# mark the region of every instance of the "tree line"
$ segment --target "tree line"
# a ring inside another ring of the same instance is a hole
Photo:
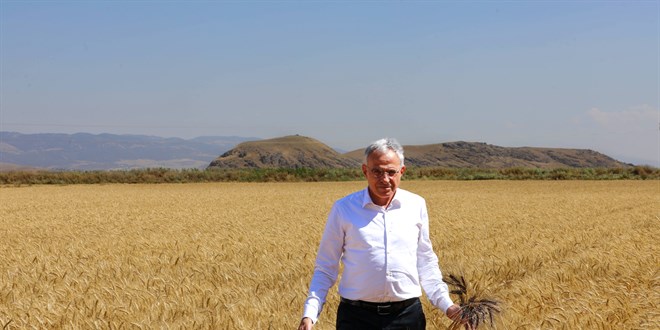
[[[0,185],[67,184],[103,184],[120,183],[124,184],[157,183],[191,183],[214,182],[313,182],[336,181],[354,181],[364,179],[360,169],[271,168],[251,169],[187,169],[148,168],[142,169],[99,171],[16,171],[0,172]],[[635,166],[624,168],[554,168],[550,169],[534,168],[514,168],[492,169],[464,168],[408,167],[403,180],[623,180],[660,180],[660,169],[649,166]]]

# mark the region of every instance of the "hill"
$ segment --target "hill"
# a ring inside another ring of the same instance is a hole
[[[13,169],[25,167],[34,167],[46,169],[85,170],[98,170],[148,168],[203,168],[219,154],[230,149],[239,143],[253,138],[215,136],[211,137],[200,137],[188,140],[177,138],[168,138],[140,135],[90,134],[86,133],[68,134],[24,134],[12,132],[0,132],[0,162],[5,163],[2,169]]]
[[[627,167],[631,164],[625,164],[605,155],[592,150],[579,149],[546,148],[524,147],[503,147],[484,143],[459,141],[436,144],[404,146],[405,166],[424,167],[470,168],[494,169],[519,167],[530,168],[557,168],[561,167],[580,168],[596,167],[605,168]],[[361,162],[363,158],[363,150],[359,149],[350,152],[345,155]]]
[[[296,135],[265,140],[244,142],[212,161],[207,168],[324,168],[350,168],[359,166],[361,162],[343,156],[328,146],[312,138]]]

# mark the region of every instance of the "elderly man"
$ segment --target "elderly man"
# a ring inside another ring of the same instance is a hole
[[[344,330],[387,329],[425,329],[426,321],[419,298],[423,287],[432,304],[441,310],[452,319],[459,317],[460,309],[450,298],[447,285],[443,281],[437,257],[433,250],[429,236],[429,223],[425,199],[398,187],[405,171],[403,149],[395,139],[381,139],[366,147],[362,170],[368,182],[368,187],[338,200],[331,209],[319,247],[314,271],[299,330],[310,330],[317,321],[329,290],[334,284],[338,276],[340,260],[344,266],[343,275],[338,288],[341,299],[337,312],[336,328]]]

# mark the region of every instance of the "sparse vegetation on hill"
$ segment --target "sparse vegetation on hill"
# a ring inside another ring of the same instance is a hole
[[[312,138],[296,135],[266,140],[243,142],[210,163],[209,168],[328,168],[354,168],[359,166],[362,162],[345,157],[326,145]]]
[[[630,165],[618,161],[610,157],[595,151],[586,149],[545,148],[525,147],[514,148],[497,146],[484,143],[459,141],[436,144],[404,146],[406,165],[418,167],[476,168],[494,169],[511,168],[558,168],[562,167],[577,168],[610,168],[629,167]],[[361,161],[363,157],[363,150],[355,150],[346,154],[346,156]]]

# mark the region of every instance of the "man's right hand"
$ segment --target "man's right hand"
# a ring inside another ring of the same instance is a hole
[[[313,326],[313,324],[312,320],[308,317],[304,317],[301,321],[298,330],[311,330]]]

